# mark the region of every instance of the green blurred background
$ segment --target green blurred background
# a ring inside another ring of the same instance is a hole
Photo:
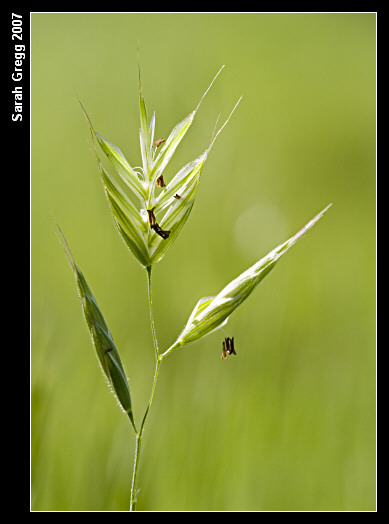
[[[242,94],[243,100],[215,144],[205,166],[192,215],[166,257],[154,268],[153,295],[157,334],[163,351],[175,340],[199,297],[216,294],[233,278],[294,233],[330,202],[334,204],[321,221],[282,260],[256,291],[229,319],[228,334],[235,337],[237,355],[221,361],[222,331],[170,355],[162,367],[143,442],[138,510],[375,510],[376,493],[375,418],[376,134],[376,14],[146,13],[109,14],[39,13],[31,15],[31,222],[31,422],[31,509],[53,511],[128,510],[135,439],[128,420],[123,416],[100,371],[84,321],[73,276],[59,242],[53,217],[58,221],[110,327],[129,377],[136,419],[140,421],[148,399],[155,367],[149,322],[145,274],[116,231],[100,181],[88,128],[77,98],[81,99],[97,130],[121,148],[132,165],[140,165],[138,99],[137,44],[139,40],[143,90],[149,113],[156,110],[156,138],[167,136],[173,126],[193,110],[220,66],[227,65],[208,94],[166,173],[166,178],[207,148],[218,114],[222,123]]]

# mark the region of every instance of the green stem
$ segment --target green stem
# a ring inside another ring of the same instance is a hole
[[[150,409],[154,394],[158,375],[161,362],[162,361],[157,359],[153,383],[151,393],[149,400],[141,425],[139,434],[141,438],[143,432],[145,423]]]
[[[137,434],[135,452],[134,465],[132,481],[131,493],[130,498],[130,511],[135,511],[136,509],[137,496],[136,487],[136,483],[138,471],[138,467],[140,455],[141,441],[141,436]]]
[[[151,266],[147,268],[148,282],[148,291],[150,315],[150,322],[152,331],[154,347],[156,359],[156,364],[153,383],[149,400],[140,428],[139,432],[136,436],[136,442],[134,464],[130,500],[130,511],[136,511],[137,493],[137,481],[140,455],[142,438],[145,424],[152,402],[154,395],[159,371],[162,359],[159,358],[158,349],[158,344],[156,336],[152,311],[151,288]]]
[[[136,437],[136,443],[133,474],[131,491],[130,504],[130,511],[135,511],[136,507],[137,484],[138,468],[141,446],[141,442],[143,434],[144,428],[145,423],[151,406],[154,394],[161,362],[161,360],[157,359],[153,383],[151,393],[147,407],[142,421],[139,433]]]
[[[152,270],[152,266],[149,266],[145,269],[147,270],[148,292],[149,307],[150,321],[151,328],[153,340],[154,349],[156,358],[158,359],[158,344],[156,336],[155,328],[152,310],[152,297],[151,282]]]

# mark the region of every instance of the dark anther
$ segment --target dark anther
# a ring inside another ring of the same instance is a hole
[[[151,226],[157,234],[163,238],[163,239],[167,239],[169,237],[170,233],[170,231],[166,231],[162,230],[162,228],[156,223],[155,222],[154,226]]]
[[[222,354],[221,358],[224,359],[228,358],[227,357],[227,354],[225,341],[223,341]]]
[[[229,354],[236,354],[234,347],[234,337],[230,338],[231,337],[227,337],[223,342],[222,353],[221,359],[226,359]]]
[[[152,210],[147,210],[149,217],[149,222],[152,229],[156,223],[154,214],[153,212],[154,208],[150,209]]]
[[[152,210],[147,210],[149,216],[149,220],[150,226],[156,233],[164,239],[168,238],[170,234],[170,231],[164,231],[156,222],[156,220],[153,212],[154,208],[150,209]]]
[[[165,187],[165,183],[163,177],[163,175],[159,175],[161,176],[157,178],[156,182],[156,186],[159,187]]]
[[[166,141],[162,138],[160,139],[155,142],[155,146],[158,147],[164,142]]]
[[[177,194],[176,195],[175,193],[174,198],[179,199],[181,198],[181,196]]]

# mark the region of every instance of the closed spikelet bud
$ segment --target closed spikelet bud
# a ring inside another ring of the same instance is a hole
[[[86,321],[95,349],[101,368],[109,384],[112,388],[122,408],[128,415],[135,431],[136,431],[132,410],[130,393],[128,381],[126,377],[124,368],[109,329],[100,310],[89,286],[82,272],[76,263],[65,238],[58,225],[57,226],[62,237],[63,241],[63,246],[69,262],[74,273],[77,283],[79,296],[81,301]]]
[[[175,343],[164,353],[159,357],[162,358],[173,350],[179,347],[198,340],[225,325],[230,315],[251,293],[255,288],[274,267],[281,256],[302,237],[302,235],[316,223],[330,206],[328,206],[309,222],[297,233],[291,238],[274,249],[270,253],[248,269],[231,282],[215,297],[206,297],[200,300],[196,305],[183,331]],[[227,345],[224,350],[227,351]]]

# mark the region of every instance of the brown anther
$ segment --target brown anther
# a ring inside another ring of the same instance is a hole
[[[181,196],[177,194],[176,195],[175,193],[174,198],[179,199],[181,199]]]
[[[152,210],[147,210],[149,216],[149,220],[150,226],[156,233],[164,239],[166,239],[170,236],[170,231],[164,231],[156,222],[155,216],[153,210],[154,212],[154,208],[150,209]]]
[[[150,209],[152,210],[147,210],[149,217],[149,219],[150,227],[153,228],[155,224],[156,223],[154,214],[153,212],[154,208]]]
[[[155,142],[155,146],[158,147],[164,142],[166,141],[162,138],[160,139]]]
[[[164,239],[166,239],[169,237],[170,233],[170,231],[166,231],[162,230],[162,229],[156,222],[152,227],[156,233]]]
[[[161,176],[157,178],[156,182],[156,186],[159,187],[165,187],[165,183],[163,177],[163,175],[159,175]]]
[[[221,359],[226,359],[229,354],[236,354],[234,347],[234,337],[230,338],[231,337],[227,337],[223,342],[222,353]]]

